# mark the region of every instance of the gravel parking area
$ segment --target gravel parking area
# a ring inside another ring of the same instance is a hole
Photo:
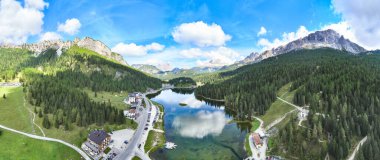
[[[114,142],[109,145],[109,146],[111,149],[114,148],[116,148],[120,150],[125,149],[126,145],[124,142],[126,140],[130,141],[130,140],[133,135],[135,131],[131,129],[124,129],[122,130],[115,131],[111,134],[111,140]]]

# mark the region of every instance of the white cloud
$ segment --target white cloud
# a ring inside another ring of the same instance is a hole
[[[50,5],[42,0],[25,0],[25,7],[29,8],[33,8],[39,10],[43,10],[44,8],[49,6]]]
[[[365,1],[357,0],[348,0],[350,1],[342,0],[333,0],[332,3],[335,12],[342,15],[343,20],[341,23],[344,29],[345,25],[347,34],[343,36],[352,36],[351,39],[355,40],[360,45],[364,46],[369,49],[376,49],[380,48],[380,9],[379,11],[380,1],[378,0],[369,0]]]
[[[282,38],[280,39],[277,38],[275,39],[271,42],[267,39],[263,38],[259,39],[257,45],[260,46],[265,50],[271,49],[279,46],[284,45],[290,42],[306,36],[311,32],[307,30],[305,26],[300,26],[296,32],[292,32],[286,33],[286,32],[282,34]]]
[[[59,34],[55,32],[47,32],[41,35],[40,36],[39,42],[40,41],[44,41],[53,40],[57,40],[62,39],[62,36]]]
[[[172,125],[177,131],[180,135],[184,137],[197,138],[202,138],[209,135],[216,136],[220,135],[222,132],[227,122],[227,118],[225,116],[223,112],[219,111],[214,112],[200,111],[194,116],[179,116],[175,117]]]
[[[260,29],[260,30],[257,34],[257,36],[262,36],[266,34],[267,32],[266,28],[262,26]]]
[[[165,47],[166,46],[156,43],[152,43],[148,45],[137,45],[134,43],[127,44],[123,43],[119,43],[111,49],[114,52],[122,54],[128,56],[143,56],[147,54],[147,52],[152,51],[162,51]]]
[[[342,22],[334,23],[322,26],[319,30],[323,30],[332,29],[351,41],[360,45],[367,49],[380,49],[380,11],[377,6],[380,6],[380,1],[376,0],[369,0],[364,3],[359,0],[352,0],[348,1],[342,0],[332,0],[332,6],[335,12],[342,15]],[[272,41],[267,40],[269,39],[262,38],[258,41],[257,45],[262,47],[264,51],[265,50],[280,46],[302,37],[303,37],[314,31],[309,31],[302,25],[297,32],[284,33],[281,39],[275,39]]]
[[[221,46],[225,45],[225,42],[231,40],[231,36],[224,33],[224,32],[220,26],[214,23],[210,25],[207,24],[202,21],[197,21],[199,22],[185,23],[184,23],[176,27],[172,33],[172,35],[175,41],[182,44],[190,44],[195,45],[199,47],[217,46]]]
[[[163,50],[165,47],[165,46],[155,42],[154,42],[150,44],[145,46],[146,50],[159,51]]]
[[[81,26],[81,24],[79,20],[75,18],[71,18],[73,19],[67,19],[64,24],[58,24],[58,28],[57,31],[64,32],[70,35],[74,35],[74,34],[78,33]]]
[[[336,23],[330,24],[323,26],[321,30],[324,30],[331,29],[335,31],[341,35],[342,35],[346,38],[353,42],[358,43],[357,39],[348,23],[343,21],[343,22]]]
[[[185,50],[180,51],[180,54],[186,58],[194,58],[198,59],[196,62],[197,66],[202,67],[221,67],[221,66],[233,64],[240,55],[240,54],[232,49],[225,47],[219,47],[217,48],[205,50],[198,48],[193,48]],[[201,58],[205,58],[208,60],[198,60]]]
[[[43,19],[44,15],[42,11],[48,4],[40,0],[33,1],[29,0],[25,0],[25,7],[21,6],[20,2],[13,0],[1,0],[0,3],[0,43],[5,43],[18,44],[25,43],[29,36],[38,34],[42,31]]]

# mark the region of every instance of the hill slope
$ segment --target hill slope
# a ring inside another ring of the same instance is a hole
[[[313,134],[309,134],[307,130],[296,134],[294,125],[286,127],[279,136],[278,141],[277,152],[290,157],[294,156],[303,159],[323,159],[327,153],[336,159],[342,159],[346,158],[352,146],[357,142],[355,137],[363,137],[367,135],[372,135],[372,141],[380,142],[378,134],[380,130],[380,109],[374,106],[380,106],[380,55],[376,54],[366,55],[353,55],[348,52],[331,49],[316,49],[312,50],[299,50],[266,59],[258,63],[241,67],[233,71],[220,73],[221,77],[226,79],[210,83],[196,89],[196,95],[209,97],[215,99],[224,99],[226,107],[236,112],[239,119],[249,119],[254,115],[264,115],[276,98],[276,91],[286,84],[291,83],[290,91],[295,91],[293,102],[300,106],[310,106],[310,111],[306,125]],[[305,144],[312,143],[320,146],[321,150],[313,151],[304,148]],[[322,146],[318,138],[331,136],[327,146]],[[378,151],[378,145],[367,146]],[[305,130],[298,127],[297,130]]]
[[[92,124],[102,125],[106,123],[109,124],[123,124],[125,121],[122,111],[117,109],[109,103],[92,101],[84,89],[90,90],[95,93],[99,91],[118,92],[122,92],[145,91],[148,87],[153,88],[157,88],[161,87],[161,81],[120,63],[115,60],[79,46],[74,45],[58,54],[55,49],[49,49],[36,56],[30,51],[25,49],[11,48],[4,48],[0,49],[0,55],[1,59],[0,64],[0,79],[4,81],[18,79],[23,82],[27,93],[27,100],[39,110],[44,116],[44,128],[64,126],[68,130],[70,125],[86,126]]]

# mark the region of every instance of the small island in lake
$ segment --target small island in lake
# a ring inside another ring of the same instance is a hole
[[[178,104],[181,106],[187,106],[187,104],[182,102]]]

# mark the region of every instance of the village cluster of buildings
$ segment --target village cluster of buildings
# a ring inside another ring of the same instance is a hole
[[[95,159],[99,159],[103,154],[110,143],[112,143],[111,137],[106,131],[102,130],[95,130],[90,132],[86,141],[82,144],[81,148],[86,152],[93,158]],[[136,92],[132,92],[134,93],[129,93],[127,98],[123,101],[130,106],[125,111],[124,109],[124,114],[127,118],[134,119],[138,116],[137,109],[139,105],[141,105],[143,97],[142,93]]]
[[[129,93],[127,98],[123,101],[126,101],[124,102],[130,105],[130,107],[128,109],[124,110],[124,114],[127,118],[134,119],[138,116],[137,112],[136,112],[139,105],[142,101],[142,94],[138,92],[132,92],[134,93]]]

